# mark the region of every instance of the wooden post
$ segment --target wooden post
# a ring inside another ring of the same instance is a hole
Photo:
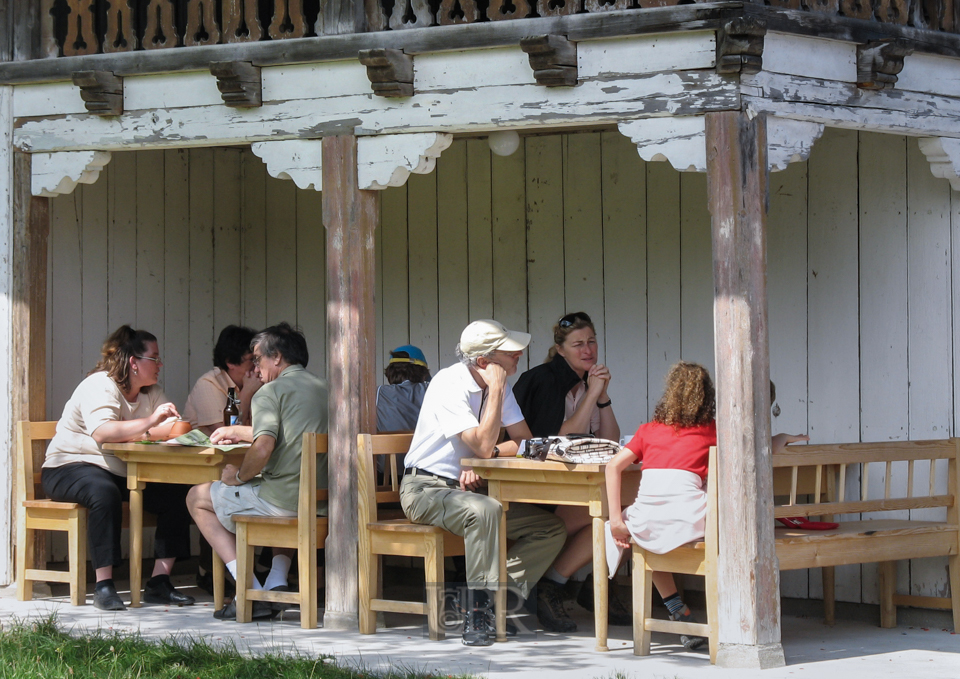
[[[752,118],[740,110],[706,114],[708,198],[712,227],[715,292],[714,311],[719,463],[719,582],[725,595],[719,600],[719,644],[717,660],[718,666],[764,668],[785,665],[780,633],[779,573],[775,555],[770,421],[766,270],[767,153],[766,122],[763,114]]]
[[[375,283],[375,250],[374,235],[379,213],[379,191],[360,191],[357,180],[357,138],[350,135],[324,138],[322,142],[322,214],[327,233],[327,268],[328,376],[330,388],[329,451],[328,455],[330,508],[329,533],[326,550],[326,608],[323,623],[325,629],[358,629],[357,480],[357,439],[359,432],[375,432],[375,378],[376,354]]]

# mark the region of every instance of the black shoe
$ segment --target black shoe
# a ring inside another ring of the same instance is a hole
[[[547,632],[570,633],[577,631],[577,625],[569,616],[565,610],[562,600],[562,594],[563,586],[548,579],[541,579],[537,585],[537,619]]]
[[[253,601],[252,619],[269,619],[274,617],[278,614],[272,607],[269,602],[257,601]],[[220,611],[215,611],[213,615],[215,619],[222,620],[236,620],[237,617],[236,604],[235,600],[227,604]]]
[[[179,606],[190,605],[196,603],[194,597],[178,592],[173,586],[168,575],[160,575],[152,578],[145,583],[143,598],[144,603],[167,605],[175,605]]]
[[[619,588],[611,581],[608,591],[608,624],[616,626],[632,626],[633,622],[632,615],[619,594]],[[594,612],[594,590],[592,578],[583,582],[577,597],[577,604],[590,612]]]
[[[197,572],[196,579],[196,584],[198,588],[204,591],[211,596],[214,596],[213,572],[208,570],[202,573]],[[235,596],[235,586],[228,574],[224,584],[224,597],[231,598]]]
[[[111,579],[103,584],[98,583],[94,590],[93,599],[93,604],[95,608],[107,611],[122,611],[127,609],[116,590]]]
[[[696,636],[680,635],[680,641],[684,648],[688,650],[695,650],[706,644],[707,638]],[[678,614],[670,614],[671,620],[687,623],[694,623],[696,622],[689,608],[685,606]]]

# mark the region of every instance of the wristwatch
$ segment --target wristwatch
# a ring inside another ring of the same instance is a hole
[[[498,458],[500,454],[500,450],[498,446],[494,446],[493,452],[493,456],[494,458]]]
[[[239,470],[238,470],[235,475],[235,479],[239,485],[244,485],[246,482],[241,479],[239,475]]]

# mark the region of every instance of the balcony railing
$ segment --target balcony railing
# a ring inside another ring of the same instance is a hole
[[[308,37],[327,33],[323,27],[322,0],[34,0],[41,3],[42,54],[51,57]],[[549,16],[671,6],[679,4],[694,4],[688,0],[364,0],[366,31],[392,30]],[[821,17],[839,16],[950,33],[960,32],[960,0],[765,0],[770,7],[818,13]]]

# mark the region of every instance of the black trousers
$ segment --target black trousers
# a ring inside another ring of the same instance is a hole
[[[122,503],[129,498],[129,491],[126,487],[126,479],[93,464],[75,463],[59,467],[41,469],[42,487],[48,498],[56,501],[73,502],[87,508],[88,555],[94,569],[121,564],[121,549]],[[185,501],[190,485],[148,484],[143,492],[143,510],[157,516],[154,550],[156,558],[190,558],[189,528],[191,520]]]

